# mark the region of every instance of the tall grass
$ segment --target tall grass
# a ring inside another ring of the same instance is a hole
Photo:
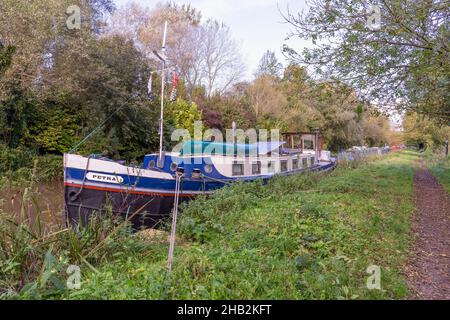
[[[84,265],[96,272],[95,265],[107,260],[119,252],[125,252],[129,250],[138,250],[144,245],[132,237],[131,226],[128,220],[124,220],[112,214],[111,209],[101,214],[94,214],[87,224],[67,227],[61,222],[65,219],[56,219],[52,222],[42,220],[42,212],[38,204],[38,179],[42,178],[42,171],[38,176],[39,161],[36,160],[21,200],[22,205],[19,214],[0,212],[0,298],[44,298],[63,295],[66,290],[65,280],[67,276],[66,272],[68,265]],[[63,212],[52,212],[57,216],[62,216]],[[33,207],[33,214],[30,214],[29,206]]]
[[[447,191],[450,194],[450,157],[446,157],[444,153],[440,150],[439,152],[426,151],[422,156],[427,167],[429,167],[432,172],[437,178]]]

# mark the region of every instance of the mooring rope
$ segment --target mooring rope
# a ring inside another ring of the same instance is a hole
[[[212,181],[217,182],[223,183],[229,185],[230,185],[234,182],[232,182],[222,179],[218,179],[203,175],[202,174],[203,179],[208,179]]]
[[[119,111],[133,98],[135,98],[136,95],[132,95],[131,97],[127,98],[125,102],[121,105],[112,113],[99,125],[93,130],[81,141],[76,145],[68,152],[69,154],[74,152],[80,146],[86,141],[99,129],[108,121]]]
[[[172,270],[172,265],[174,249],[175,244],[176,228],[177,219],[178,211],[179,197],[181,189],[182,179],[184,172],[182,171],[176,171],[175,190],[174,204],[172,222],[171,230],[170,243],[168,259],[168,271],[171,272]]]
[[[79,191],[75,194],[72,198],[76,200],[79,196],[83,190],[85,185],[85,183],[87,176],[87,172],[88,170],[91,157],[90,155],[87,159],[87,162],[85,170],[85,174],[83,178],[82,184]]]

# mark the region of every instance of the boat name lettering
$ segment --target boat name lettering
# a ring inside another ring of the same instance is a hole
[[[88,180],[95,181],[106,182],[110,183],[114,183],[118,184],[123,183],[124,179],[122,177],[118,176],[104,174],[100,174],[91,172],[88,172],[86,176]]]

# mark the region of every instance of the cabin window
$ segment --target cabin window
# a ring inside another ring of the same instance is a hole
[[[302,158],[302,164],[303,168],[309,167],[308,166],[308,159],[306,158]]]
[[[314,148],[313,141],[311,140],[304,140],[304,149],[306,149],[313,150]]]
[[[261,172],[261,163],[262,162],[258,161],[252,164],[252,173],[253,175],[258,174],[262,173]]]
[[[281,160],[280,162],[281,172],[286,172],[288,170],[287,161],[288,160]]]
[[[170,170],[174,172],[175,171],[177,170],[178,164],[174,162],[172,162],[170,166]]]
[[[244,164],[240,163],[234,162],[232,166],[232,175],[235,176],[244,175]]]
[[[294,170],[298,169],[298,159],[292,159],[292,170]]]
[[[154,168],[155,166],[155,161],[153,160],[152,159],[149,163],[149,168]]]

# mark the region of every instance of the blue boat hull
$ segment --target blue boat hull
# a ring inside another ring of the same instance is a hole
[[[149,228],[160,228],[173,209],[174,197],[165,195],[156,195],[134,194],[130,193],[99,190],[88,188],[81,189],[81,187],[65,186],[66,212],[67,223],[70,225],[75,225],[79,224],[86,225],[92,217],[104,217],[113,214],[116,216],[121,216],[123,220],[128,219],[134,229]],[[190,199],[190,197],[181,197],[182,202]]]
[[[149,228],[158,228],[163,225],[171,213],[174,203],[175,180],[170,175],[165,178],[159,178],[129,174],[119,174],[115,172],[105,171],[86,170],[72,167],[65,167],[65,210],[68,225],[84,224],[88,223],[90,219],[111,214],[120,216],[125,219],[129,219],[134,229]],[[266,181],[273,176],[261,176],[238,179],[192,178],[185,178],[182,183],[180,197],[180,202],[188,201],[202,194],[210,194],[226,185],[239,180],[244,181],[253,181],[258,179]],[[311,171],[328,171],[334,168],[335,162],[307,168]],[[297,174],[304,171],[299,170],[280,174],[284,175]],[[114,181],[108,181],[112,176]],[[102,178],[106,181],[96,181]],[[90,174],[91,180],[87,178]]]

